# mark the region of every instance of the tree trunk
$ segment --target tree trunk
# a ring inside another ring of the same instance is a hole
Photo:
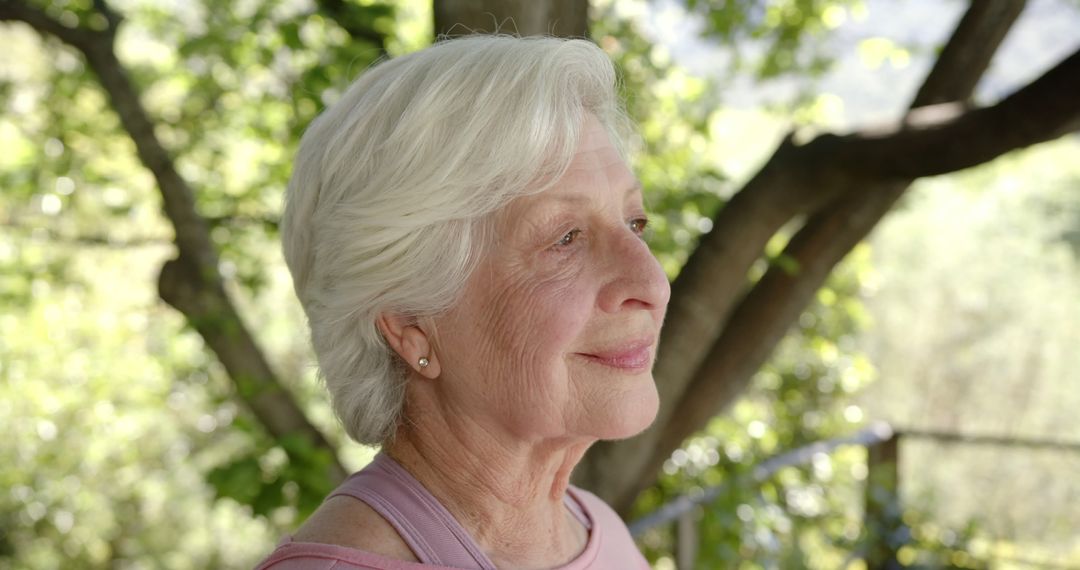
[[[704,236],[675,283],[655,370],[663,404],[654,426],[637,438],[595,445],[575,473],[575,481],[597,492],[625,515],[639,491],[652,483],[661,464],[680,443],[739,395],[833,268],[870,231],[915,178],[967,168],[1013,150],[1055,138],[1080,126],[1080,51],[1037,80],[992,107],[968,110],[963,105],[910,114],[892,128],[843,136],[824,135],[802,146],[786,140],[766,165],[714,216],[714,229]],[[175,227],[178,256],[162,269],[161,296],[184,313],[222,361],[244,400],[274,437],[301,434],[319,449],[332,449],[283,390],[224,290],[206,225],[195,210],[193,193],[156,137],[152,123],[112,46],[119,19],[106,9],[107,31],[67,27],[24,2],[0,0],[0,20],[19,20],[80,50],[100,79],[146,167],[155,175],[168,217]],[[974,0],[912,105],[966,100],[1025,3],[1021,0]],[[587,0],[434,0],[436,32],[454,34],[488,31],[587,36]],[[773,267],[748,291],[745,277],[767,242],[781,227],[797,217],[806,220],[784,251],[800,268],[792,274]],[[347,5],[335,0],[322,0],[328,11]],[[342,477],[341,465],[332,464],[330,478]],[[357,28],[352,37],[365,38],[370,31]]]
[[[234,384],[239,398],[274,439],[280,441],[288,437],[300,438],[330,457],[325,474],[330,481],[342,481],[347,473],[338,460],[336,450],[312,423],[278,379],[226,290],[206,220],[197,212],[194,190],[178,172],[172,157],[156,135],[154,123],[147,113],[126,68],[116,57],[115,38],[121,19],[104,1],[95,2],[95,7],[107,23],[105,30],[67,27],[38,9],[21,2],[2,0],[0,4],[0,21],[16,20],[25,22],[44,35],[52,35],[82,52],[89,66],[97,76],[124,129],[132,140],[141,163],[154,177],[161,195],[163,212],[175,230],[176,257],[164,264],[159,277],[159,291],[161,298],[182,313],[220,360]]]
[[[822,136],[801,147],[786,141],[755,177],[715,216],[713,231],[704,237],[675,283],[655,370],[663,404],[654,426],[634,439],[596,444],[575,476],[578,483],[591,488],[626,516],[639,492],[654,482],[659,469],[672,451],[739,395],[839,261],[878,223],[914,178],[957,170],[990,160],[1005,151],[999,146],[985,153],[974,147],[1001,144],[1013,150],[1034,143],[1009,136],[1026,124],[1016,106],[1035,116],[1045,104],[1053,107],[1054,124],[1035,129],[1045,139],[1057,137],[1064,125],[1074,125],[1080,107],[1073,96],[1079,72],[1075,54],[1042,79],[996,106],[969,112],[922,113],[885,132]],[[966,100],[1026,3],[1022,0],[972,1],[914,103]],[[745,276],[771,236],[797,215],[808,218],[783,253],[798,263],[794,275],[775,265],[749,290],[744,290]],[[946,130],[953,133],[947,138],[884,149],[876,144],[942,135]],[[988,113],[1017,120],[1007,125],[985,118]],[[1034,88],[1039,104],[1027,99]],[[967,122],[981,124],[977,130],[962,125]],[[898,171],[900,164],[920,166]]]
[[[575,482],[594,491],[626,515],[638,493],[653,482],[662,463],[683,440],[737,398],[835,266],[875,226],[916,177],[950,172],[985,162],[1007,151],[1057,137],[1078,127],[1077,78],[1075,55],[1037,82],[994,107],[965,112],[964,106],[938,107],[907,117],[893,129],[845,136],[825,135],[801,146],[785,141],[766,165],[714,218],[713,230],[703,238],[674,284],[655,371],[662,402],[656,423],[642,435],[627,441],[597,443],[575,471]],[[912,108],[941,102],[967,101],[998,47],[1024,7],[1025,0],[973,1],[913,102]],[[522,36],[539,33],[584,35],[586,5],[578,3],[581,31],[565,32],[558,12],[566,3],[481,0],[435,0],[436,33],[503,32],[512,20]],[[807,220],[785,251],[801,268],[793,275],[775,266],[749,291],[745,275],[778,230],[796,217]]]
[[[588,37],[588,0],[433,0],[435,35],[457,36],[475,33],[500,33],[524,36],[545,35],[565,37]]]

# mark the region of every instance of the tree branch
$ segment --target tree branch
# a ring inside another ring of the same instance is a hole
[[[675,449],[710,417],[739,396],[830,274],[835,264],[847,254],[891,207],[908,186],[908,182],[871,182],[861,185],[853,180],[845,186],[872,188],[872,199],[860,199],[852,191],[832,202],[826,215],[813,215],[784,249],[784,255],[795,262],[794,274],[778,266],[771,267],[739,304],[678,404],[678,419],[669,423],[658,442],[657,449]],[[657,469],[668,456],[656,453],[649,464]]]
[[[78,28],[71,28],[50,17],[42,11],[15,0],[0,0],[0,21],[19,21],[29,25],[40,33],[53,36],[78,49],[83,50],[93,42],[95,37],[101,36],[101,32]]]
[[[510,32],[522,36],[545,35],[582,38],[588,36],[588,0],[432,0],[435,36],[456,36],[480,33]]]
[[[739,395],[840,260],[871,231],[908,187],[914,178],[931,172],[904,177],[887,162],[917,163],[899,153],[885,158],[881,152],[916,152],[911,146],[921,144],[922,159],[941,162],[930,154],[944,151],[950,144],[953,148],[980,147],[983,143],[970,137],[993,137],[971,125],[990,126],[994,121],[981,118],[988,114],[1016,128],[1025,120],[1012,97],[989,109],[975,111],[919,129],[909,124],[884,135],[822,136],[803,148],[817,147],[816,154],[826,160],[822,168],[837,169],[844,173],[836,177],[839,195],[814,212],[785,248],[784,255],[796,261],[798,269],[794,275],[779,267],[771,267],[737,307],[677,404],[678,417],[666,426],[646,469],[656,471],[672,450],[716,412]],[[916,97],[916,104],[931,101],[966,101],[1024,5],[1023,0],[973,1]],[[1069,92],[1057,92],[1070,81],[1062,75],[1075,65],[1067,60],[1045,76],[1020,91],[1026,104],[1053,104],[1057,117],[1041,122],[1039,132],[1011,139],[1014,146],[997,145],[995,154],[971,152],[978,162],[953,161],[954,169],[981,163],[1031,140],[1027,144],[1055,137],[1054,120],[1060,125],[1068,121],[1078,105],[1056,102]],[[868,147],[880,149],[872,156],[882,159],[868,166]],[[907,141],[907,148],[895,141]],[[990,11],[987,4],[998,5]]]
[[[911,179],[948,173],[987,162],[1007,152],[1058,138],[1074,129],[1080,116],[1080,49],[1039,78],[995,105],[970,111],[946,120],[912,127],[908,121],[884,133],[860,134],[838,139],[836,151],[863,173],[880,178]]]
[[[134,142],[141,162],[154,176],[162,197],[164,212],[174,227],[178,257],[165,264],[158,279],[161,298],[181,312],[203,337],[228,371],[240,397],[275,439],[297,434],[309,441],[315,448],[327,451],[332,459],[327,476],[335,483],[343,479],[347,473],[337,460],[336,450],[306,418],[303,412],[278,380],[226,292],[218,267],[218,258],[205,221],[197,211],[193,190],[177,171],[171,157],[154,133],[154,125],[141,103],[138,92],[114,52],[115,26],[121,19],[99,0],[94,4],[107,10],[102,14],[111,26],[102,32],[65,27],[40,10],[13,0],[0,0],[0,20],[23,21],[40,33],[54,36],[81,51],[100,81],[125,130]]]
[[[1026,5],[1026,0],[982,0],[972,2],[938,59],[938,63],[930,72],[910,105],[912,109],[928,105],[969,99],[977,84],[987,68],[996,50]]]
[[[635,439],[594,446],[580,481],[595,489],[619,511],[626,514],[640,490],[648,486],[671,451],[740,393],[840,258],[871,229],[908,184],[892,178],[871,177],[860,171],[860,165],[836,150],[856,147],[851,138],[824,135],[800,147],[786,141],[752,180],[715,216],[713,232],[705,236],[676,280],[655,371],[663,405],[654,426]],[[965,80],[945,81],[935,79],[937,86],[924,87],[917,98],[921,101],[966,99],[1022,7],[1023,0],[993,0],[1011,7],[990,10],[980,2],[972,2],[930,75],[938,79],[960,74]],[[798,236],[807,241],[804,250],[789,249],[786,254],[800,260],[818,251],[819,258],[801,260],[803,269],[794,280],[779,268],[770,269],[749,295],[740,299],[750,265],[758,259],[768,240],[788,221],[801,214],[812,214]]]
[[[728,315],[746,285],[746,275],[771,237],[794,216],[827,198],[827,190],[837,186],[832,173],[815,167],[816,150],[794,146],[789,138],[780,146],[766,165],[715,215],[713,230],[704,235],[675,280],[657,352],[658,356],[654,369],[661,405],[653,425],[635,438],[616,442],[600,441],[590,449],[587,457],[574,472],[574,483],[594,491],[625,513],[643,480],[645,487],[654,475],[643,466],[656,447],[663,427],[681,412],[676,404],[682,397],[713,342],[720,335]]]
[[[354,16],[352,11],[358,8],[349,6],[342,0],[317,0],[318,9],[336,22],[340,26],[355,40],[365,41],[374,45],[378,49],[379,57],[387,56],[386,39],[384,35],[371,28],[360,24]]]
[[[100,13],[105,19],[107,23],[107,31],[113,34],[118,29],[122,22],[122,18],[120,14],[114,11],[108,4],[106,0],[93,0],[93,5],[96,11]]]

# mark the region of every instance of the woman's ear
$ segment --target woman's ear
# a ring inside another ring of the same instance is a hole
[[[381,313],[376,320],[376,325],[392,349],[414,370],[424,377],[431,379],[437,378],[440,372],[438,360],[432,349],[433,344],[428,337],[427,333],[419,326],[416,319],[390,313]]]

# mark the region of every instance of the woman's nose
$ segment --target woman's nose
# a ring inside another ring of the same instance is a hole
[[[599,300],[602,311],[613,313],[626,308],[640,308],[663,311],[667,306],[670,296],[670,284],[659,262],[642,239],[626,228],[612,237],[612,247],[605,248],[608,258],[603,265],[609,268],[609,277]]]

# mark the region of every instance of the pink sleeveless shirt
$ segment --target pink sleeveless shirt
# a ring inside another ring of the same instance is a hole
[[[326,544],[297,542],[287,536],[267,558],[257,566],[257,570],[418,570],[459,569],[498,570],[450,513],[414,478],[389,456],[380,453],[371,464],[353,475],[327,497],[348,496],[364,502],[383,516],[397,531],[422,563],[401,561],[351,548]],[[649,566],[634,544],[625,525],[612,509],[592,493],[570,486],[564,500],[568,509],[590,532],[586,548],[577,558],[556,570],[647,570]]]

